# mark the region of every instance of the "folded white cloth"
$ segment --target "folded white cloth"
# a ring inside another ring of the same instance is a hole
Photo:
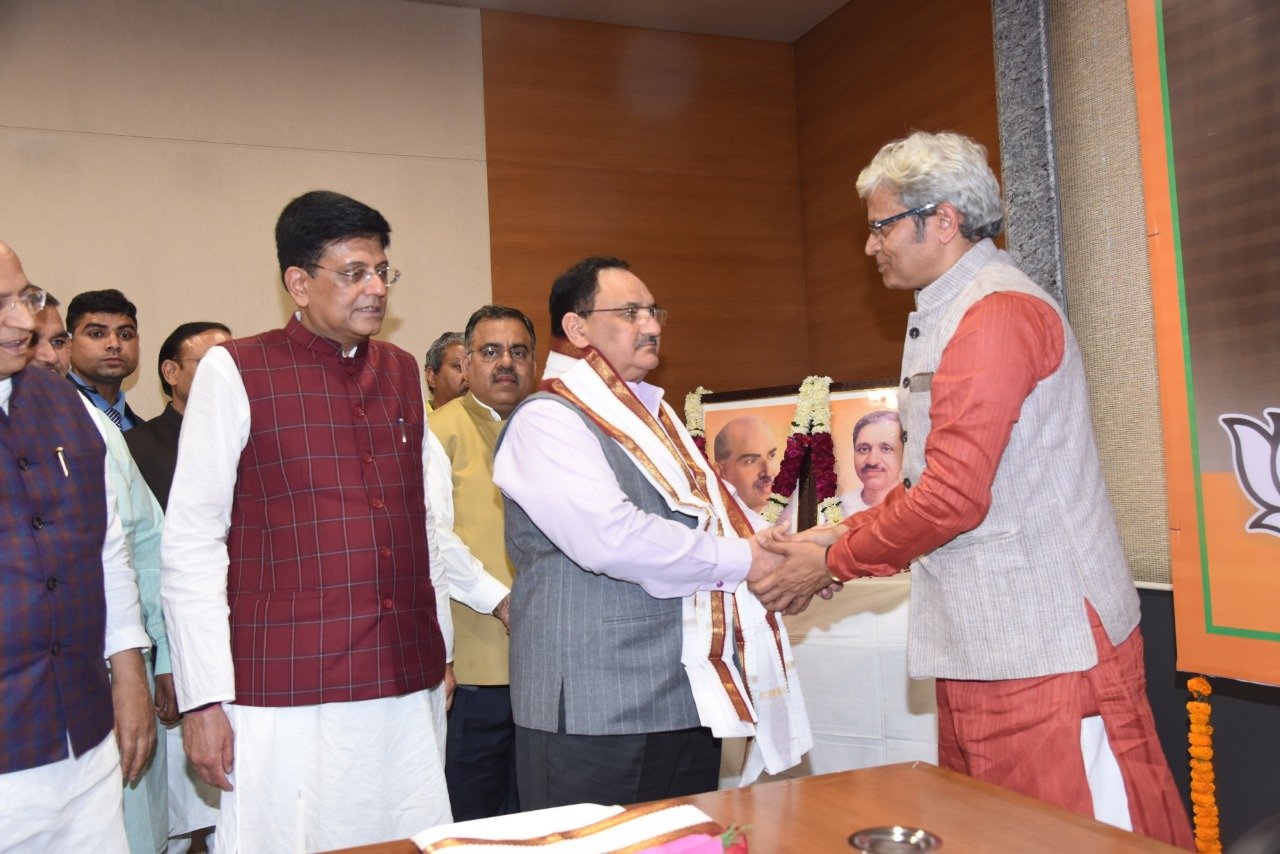
[[[723,830],[703,812],[692,805],[663,806],[656,803],[628,809],[618,806],[579,804],[437,826],[414,836],[412,841],[424,852],[463,850],[477,854],[525,854],[533,844],[541,851],[550,851],[556,854],[596,854],[623,849],[639,850],[694,833],[720,834]]]

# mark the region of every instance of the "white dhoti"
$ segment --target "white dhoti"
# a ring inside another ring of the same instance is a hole
[[[167,746],[168,816],[168,837],[186,837],[196,831],[215,826],[219,814],[220,790],[204,782],[196,773],[193,765],[186,756],[182,736],[182,722],[164,727],[164,738]],[[186,848],[171,842],[170,850]]]
[[[432,690],[377,700],[277,708],[224,705],[234,733],[233,792],[224,792],[213,846],[218,854],[239,852],[324,850],[408,837],[435,825],[452,821],[444,773],[445,714],[443,688],[438,686]],[[297,840],[302,828],[306,839]]]
[[[123,854],[129,850],[125,833],[120,758],[114,734],[109,734],[101,743],[79,756],[33,768],[0,775],[0,852],[18,852],[91,851]]]

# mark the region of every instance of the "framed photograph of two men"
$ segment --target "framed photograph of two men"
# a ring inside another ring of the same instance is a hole
[[[833,383],[831,387],[831,426],[837,478],[837,495],[844,497],[845,516],[855,509],[862,509],[865,472],[860,476],[855,460],[853,429],[863,417],[875,412],[895,412],[893,429],[896,433],[897,387],[891,379],[869,381]],[[777,454],[773,469],[775,474],[787,443],[798,399],[797,389],[780,387],[709,395],[704,398],[704,418],[708,457],[715,461],[716,437],[729,423],[741,418],[759,418],[765,422],[776,444]],[[807,465],[802,471],[799,495],[792,497],[792,505],[799,507],[798,515],[788,510],[787,518],[795,517],[798,530],[818,524],[811,477],[803,477],[808,471]],[[901,446],[898,440],[896,453],[864,455],[864,467],[882,469],[878,476],[899,482],[901,478]]]
[[[1274,224],[1280,216],[1280,137],[1274,129],[1272,92],[1280,91],[1280,67],[1268,59],[1280,34],[1280,15],[1251,3],[1229,0],[1207,4],[1129,0],[1167,465],[1172,566],[1179,670],[1280,685],[1280,481],[1280,301],[1280,244]]]

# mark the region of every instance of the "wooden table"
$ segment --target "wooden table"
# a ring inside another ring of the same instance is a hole
[[[904,763],[770,783],[676,799],[671,803],[692,803],[722,825],[745,825],[752,852],[767,854],[778,852],[853,852],[846,839],[857,829],[894,824],[925,828],[941,838],[943,854],[974,854],[1087,852],[1094,854],[1129,852],[1171,852],[1179,850],[974,779],[924,763]],[[417,850],[408,839],[343,850],[351,854],[409,854]]]

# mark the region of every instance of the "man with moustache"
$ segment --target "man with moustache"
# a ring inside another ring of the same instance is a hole
[[[70,360],[72,369],[66,376],[94,406],[105,413],[122,431],[128,431],[143,421],[128,405],[121,384],[137,370],[139,356],[139,343],[136,306],[117,289],[84,292],[75,296],[69,303],[66,320],[71,336]]]
[[[879,504],[890,491],[901,482],[902,458],[902,433],[898,413],[891,410],[877,410],[862,416],[854,426],[852,441],[854,452],[854,470],[861,484],[861,489],[851,490],[841,496],[843,514],[847,517]]]
[[[505,496],[507,551],[517,571],[511,592],[511,697],[516,729],[516,763],[521,808],[534,809],[581,802],[626,804],[716,789],[722,736],[758,734],[746,776],[748,783],[764,765],[774,772],[795,763],[811,743],[783,629],[748,594],[730,598],[744,580],[771,565],[751,533],[750,524],[725,490],[647,374],[657,366],[664,311],[624,260],[595,257],[584,259],[556,279],[550,298],[553,341],[541,393],[529,397],[511,416],[495,453],[494,480]],[[747,678],[740,677],[734,655],[734,628],[744,636]],[[755,728],[744,682],[750,683],[760,726]]]
[[[762,515],[778,470],[778,444],[768,423],[756,416],[741,416],[726,423],[716,435],[713,442],[713,468],[720,477],[732,487],[734,494],[757,518],[758,524],[766,524]]]
[[[123,434],[103,411],[88,406],[106,443],[108,467],[130,561],[136,575],[143,624],[154,649],[154,662],[150,650],[143,653],[153,680],[155,714],[163,724],[176,723],[178,712],[171,673],[167,638],[159,595],[160,543],[163,515],[131,456]],[[166,845],[169,827],[167,780],[167,745],[163,733],[157,732],[153,758],[140,778],[125,783],[124,796],[125,825],[131,851],[162,850]],[[67,331],[59,311],[60,302],[46,291],[44,308],[36,314],[36,326],[32,340],[32,365],[47,369],[65,378],[70,364]],[[117,715],[128,715],[129,709],[117,709]]]
[[[468,392],[431,412],[428,496],[436,524],[436,541],[448,575],[455,640],[454,672],[459,684],[449,716],[445,770],[454,818],[459,821],[518,812],[508,658],[509,589],[515,573],[499,533],[505,527],[501,495],[493,482],[494,447],[510,413],[533,390],[535,338],[532,322],[518,309],[488,304],[471,315],[465,331]]]
[[[223,790],[216,837],[244,850],[327,849],[401,838],[450,819],[443,767],[447,639],[452,639],[444,574],[433,572],[425,491],[426,445],[421,380],[414,358],[396,346],[370,339],[381,330],[389,291],[401,275],[387,261],[390,226],[377,210],[339,193],[314,190],[288,202],[275,225],[277,252],[284,287],[298,308],[284,328],[211,347],[191,385],[165,521],[162,584],[188,755],[203,779]]]
[[[856,182],[870,221],[866,252],[875,259],[887,288],[915,291],[916,309],[908,318],[899,407],[906,433],[904,489],[832,529],[817,529],[773,546],[789,558],[777,572],[752,588],[767,602],[785,600],[836,578],[894,574],[914,560],[908,658],[912,678],[936,677],[940,765],[1176,845],[1192,848],[1190,825],[1156,735],[1145,687],[1139,604],[1101,474],[1081,356],[1065,314],[992,242],[1002,229],[1001,193],[982,146],[959,134],[918,132],[883,147]]]
[[[74,389],[47,369],[27,369],[37,314],[44,308],[45,292],[31,286],[13,249],[0,242],[0,453],[5,459],[0,468],[0,514],[0,569],[6,580],[0,592],[0,697],[0,851],[129,850],[123,822],[121,775],[132,781],[143,771],[154,742],[154,721],[141,650],[151,647],[140,622],[137,587],[108,474],[104,440]]]
[[[463,334],[458,332],[445,332],[436,339],[427,351],[424,364],[424,375],[430,398],[429,402],[432,409],[439,409],[452,400],[464,394],[468,387],[464,366],[466,350]]]

